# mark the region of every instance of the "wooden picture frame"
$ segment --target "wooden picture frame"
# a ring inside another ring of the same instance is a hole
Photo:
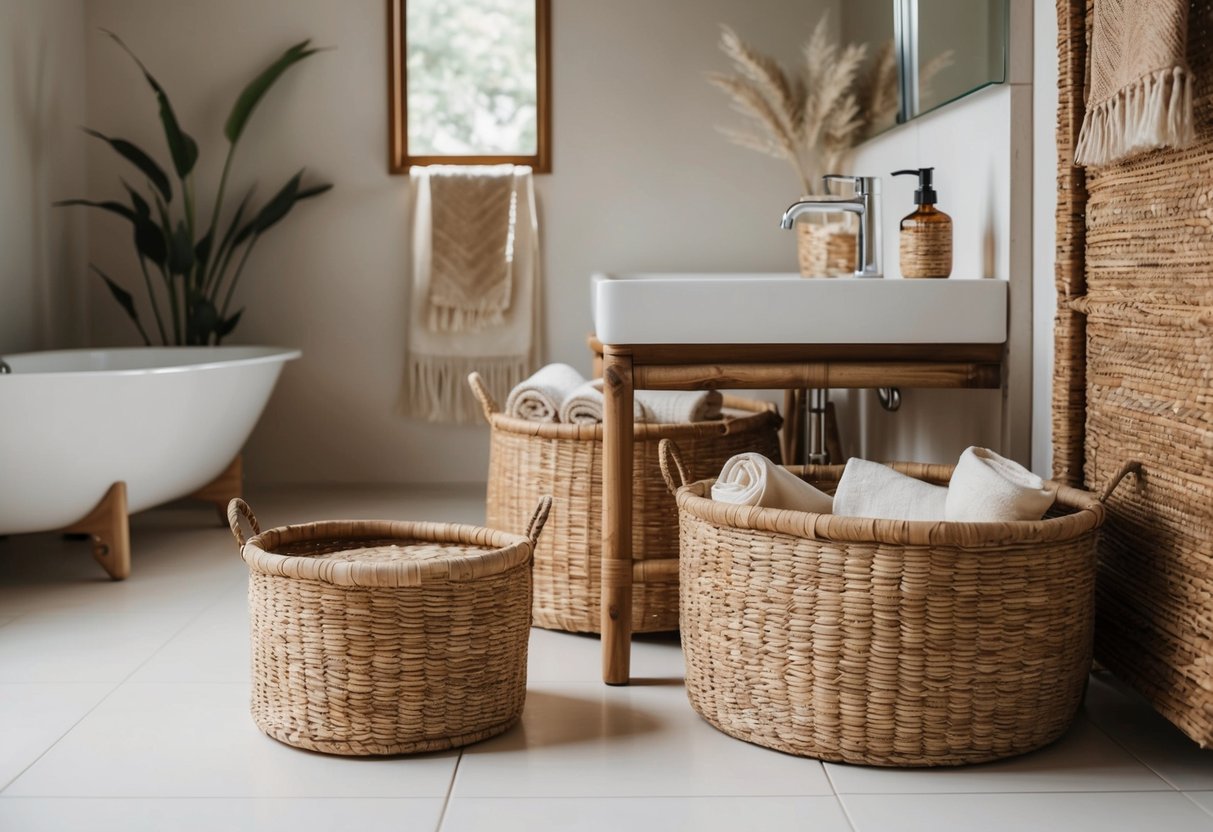
[[[533,155],[414,155],[408,154],[406,61],[406,31],[405,0],[387,0],[388,57],[389,171],[393,174],[404,174],[412,165],[451,164],[486,165],[497,164],[530,165],[536,173],[551,173],[551,74],[550,23],[551,0],[536,0],[537,138],[537,152]]]

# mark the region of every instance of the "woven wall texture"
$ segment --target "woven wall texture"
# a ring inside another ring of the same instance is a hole
[[[1057,476],[1096,488],[1109,480],[1127,458],[1145,462],[1144,485],[1136,491],[1122,487],[1111,499],[1100,551],[1097,591],[1096,657],[1146,696],[1168,718],[1203,746],[1213,743],[1213,424],[1208,407],[1213,399],[1213,2],[1195,0],[1190,7],[1188,58],[1196,76],[1195,102],[1196,142],[1186,149],[1149,152],[1122,163],[1076,171],[1070,163],[1081,110],[1089,13],[1087,0],[1059,0],[1059,175],[1056,355],[1054,413]]]

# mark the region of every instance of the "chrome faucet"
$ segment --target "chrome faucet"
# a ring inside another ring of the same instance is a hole
[[[822,177],[827,194],[821,198],[799,201],[791,205],[784,213],[781,220],[781,228],[788,230],[793,228],[795,220],[803,214],[848,212],[856,214],[858,219],[858,231],[856,237],[856,262],[855,277],[882,277],[880,227],[880,181],[878,177],[827,175]],[[830,185],[834,180],[851,183],[854,196],[846,197],[830,194]]]

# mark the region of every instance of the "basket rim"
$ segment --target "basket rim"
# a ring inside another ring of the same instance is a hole
[[[1049,480],[1047,484],[1057,489],[1056,504],[1075,510],[1066,515],[1034,521],[966,522],[890,520],[831,515],[720,503],[708,497],[714,478],[697,481],[677,488],[676,499],[679,510],[701,520],[735,529],[789,535],[805,539],[850,543],[926,546],[943,545],[961,548],[988,549],[1029,542],[1040,543],[1071,540],[1098,529],[1105,519],[1105,508],[1097,496],[1089,492]],[[955,465],[894,462],[889,466],[902,473],[938,484],[947,483]],[[806,466],[788,466],[788,470],[806,480],[837,483],[846,465],[810,465]]]
[[[778,429],[783,420],[773,403],[748,398],[724,395],[723,408],[746,411],[747,415],[716,420],[687,423],[634,423],[634,439],[642,441],[666,438],[679,439],[729,435],[759,430],[771,425]],[[578,424],[530,421],[508,416],[501,412],[494,412],[489,418],[491,428],[504,432],[531,437],[588,441],[603,441],[604,423]]]
[[[241,557],[252,571],[268,575],[320,582],[340,586],[379,587],[417,587],[432,582],[466,582],[497,575],[531,562],[532,542],[525,536],[474,525],[410,521],[364,520],[328,520],[302,524],[285,525],[263,531],[248,539],[241,549]],[[271,551],[279,546],[307,541],[332,539],[365,540],[394,539],[486,547],[485,551],[417,561],[337,561],[300,555],[285,555]]]

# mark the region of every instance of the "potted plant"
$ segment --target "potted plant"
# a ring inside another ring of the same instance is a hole
[[[236,328],[244,309],[231,310],[234,290],[260,237],[284,218],[298,202],[330,190],[330,183],[304,184],[302,168],[269,199],[254,209],[252,188],[232,210],[225,210],[226,187],[235,151],[254,110],[275,82],[293,65],[319,51],[306,40],[289,47],[244,87],[231,109],[223,130],[229,147],[209,220],[197,216],[195,168],[199,153],[196,141],[181,127],[166,92],[141,61],[114,32],[104,32],[135,61],[158,101],[160,118],[176,182],[152,156],[132,142],[87,128],[84,132],[104,142],[142,174],[146,184],[142,192],[122,179],[126,201],[73,199],[56,202],[56,206],[85,205],[120,216],[131,224],[135,251],[159,342],[165,345],[217,345]],[[139,315],[132,293],[94,264],[90,264],[138,330],[146,346],[153,340]]]

